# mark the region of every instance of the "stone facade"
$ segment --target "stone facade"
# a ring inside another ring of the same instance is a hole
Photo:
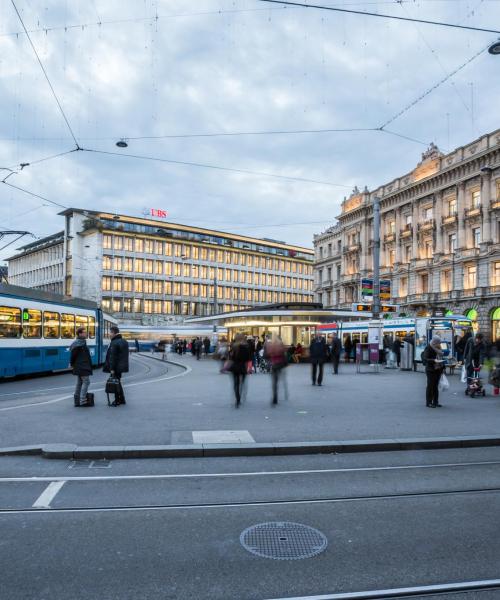
[[[399,305],[399,312],[408,315],[458,313],[475,317],[476,328],[500,338],[500,321],[492,321],[495,310],[500,306],[500,130],[496,130],[444,156],[433,143],[414,170],[372,191],[354,189],[351,195],[342,202],[342,211],[335,226],[314,237],[315,255],[315,298],[326,306],[345,308],[360,300],[360,279],[373,277],[373,199],[379,197],[381,204],[381,279],[391,280],[391,303]]]

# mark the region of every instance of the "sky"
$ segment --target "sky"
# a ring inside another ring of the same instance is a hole
[[[343,198],[355,187],[373,189],[413,169],[431,141],[446,153],[500,127],[500,56],[491,56],[486,50],[497,34],[248,0],[0,0],[0,180],[0,205],[1,229],[26,230],[38,238],[62,230],[63,220],[56,214],[68,206],[140,216],[146,207],[166,210],[168,220],[312,247],[313,236],[335,223]],[[327,6],[500,30],[500,0],[324,0]],[[19,241],[0,251],[0,260],[12,254]],[[21,18],[49,80],[50,86],[22,25]],[[122,137],[129,147],[115,146]],[[359,130],[317,132],[326,129]],[[15,238],[3,238],[0,247]],[[393,118],[383,131],[377,130]]]

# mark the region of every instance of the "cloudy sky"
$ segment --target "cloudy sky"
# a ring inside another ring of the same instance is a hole
[[[85,149],[40,162],[35,161],[76,149],[75,143],[10,0],[0,0],[0,167],[14,170],[6,182],[61,205],[106,210],[139,216],[145,206],[168,210],[169,220],[275,239],[310,246],[313,235],[334,222],[344,195],[349,195],[354,185],[372,189],[412,169],[431,140],[446,152],[500,126],[500,59],[482,51],[499,35],[247,0],[14,0],[42,62],[79,146]],[[496,0],[324,0],[326,6],[448,22],[500,30],[500,2]],[[27,230],[40,237],[63,228],[58,206],[1,183],[0,188],[1,228]],[[366,129],[352,132],[273,133],[325,129]],[[422,96],[420,100],[386,126],[389,132],[374,131]],[[115,146],[120,137],[129,141],[126,150]],[[8,256],[16,245],[0,252],[0,258]],[[1,179],[12,172],[1,170]]]

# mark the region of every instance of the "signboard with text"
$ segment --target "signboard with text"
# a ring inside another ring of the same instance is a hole
[[[148,208],[146,207],[142,209],[142,214],[147,217],[151,217],[159,219],[163,219],[167,218],[168,214],[166,210],[157,208]]]
[[[364,300],[369,301],[373,300],[373,279],[363,278],[361,281],[361,295]],[[391,297],[391,280],[380,280],[380,301],[389,301]]]

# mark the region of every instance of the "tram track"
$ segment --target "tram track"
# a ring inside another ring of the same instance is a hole
[[[36,508],[31,507],[21,508],[0,508],[0,515],[27,514],[83,513],[114,512],[168,511],[179,510],[212,510],[234,508],[253,508],[264,507],[337,504],[360,502],[382,501],[463,496],[478,494],[500,494],[500,487],[484,487],[464,490],[441,490],[422,492],[413,492],[393,494],[382,494],[339,497],[333,497],[269,500],[259,500],[235,502],[148,504],[126,505],[108,505],[84,507],[80,506],[70,507]]]

